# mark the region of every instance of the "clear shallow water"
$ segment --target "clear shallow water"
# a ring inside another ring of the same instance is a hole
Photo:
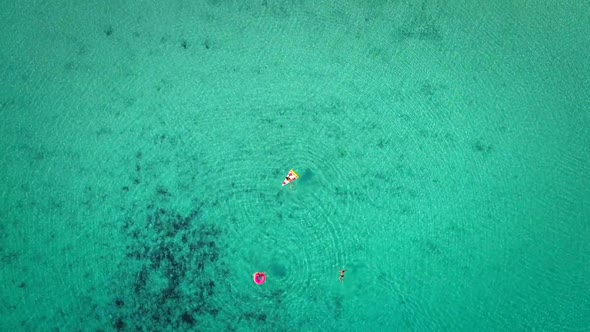
[[[0,91],[1,165],[1,330],[234,330],[238,331],[415,330],[590,330],[589,246],[589,68],[585,53],[590,49],[588,4],[477,4],[432,2],[341,4],[261,1],[246,5],[235,2],[206,1],[158,5],[42,3],[3,7],[0,55],[3,87]],[[302,176],[293,188],[279,187],[290,167]],[[265,270],[270,278],[263,287],[254,286],[251,273]],[[337,283],[338,269],[348,269],[344,284]]]

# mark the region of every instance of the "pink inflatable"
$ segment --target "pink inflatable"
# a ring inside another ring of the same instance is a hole
[[[263,285],[266,281],[266,274],[262,272],[256,272],[253,277],[254,281],[257,285]]]

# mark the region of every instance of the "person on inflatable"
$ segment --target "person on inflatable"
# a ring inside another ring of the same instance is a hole
[[[254,281],[257,285],[263,285],[266,281],[266,274],[263,272],[256,272],[253,277]]]

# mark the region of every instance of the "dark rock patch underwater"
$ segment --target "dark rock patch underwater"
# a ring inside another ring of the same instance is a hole
[[[163,187],[158,187],[153,196],[153,200],[143,208],[136,208],[124,221],[122,229],[127,239],[126,258],[121,267],[124,274],[125,285],[115,286],[118,315],[113,318],[113,327],[118,330],[156,331],[175,330],[185,330],[192,327],[199,328],[199,322],[205,319],[215,319],[221,310],[215,305],[214,297],[219,287],[223,287],[223,276],[229,275],[229,268],[220,259],[223,255],[221,242],[222,230],[212,223],[201,218],[204,205],[197,203],[188,214],[181,214],[168,202],[174,195]]]

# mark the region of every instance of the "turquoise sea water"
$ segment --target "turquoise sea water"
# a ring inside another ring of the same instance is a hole
[[[590,2],[496,1],[487,2],[439,1],[204,1],[142,2],[35,1],[1,3],[0,18],[0,255],[0,331],[590,331],[590,110]],[[291,167],[302,176],[291,188],[280,184]],[[251,278],[256,270],[268,273],[267,284],[256,287]],[[338,283],[338,270],[347,269],[345,281]]]

